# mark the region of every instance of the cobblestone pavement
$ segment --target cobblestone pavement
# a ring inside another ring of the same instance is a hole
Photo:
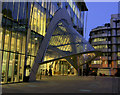
[[[96,79],[94,76],[90,76],[86,77],[87,76],[82,77],[74,76],[48,76],[46,77],[42,77],[41,80],[38,80],[35,82],[21,83],[7,84],[2,85],[2,92],[5,93],[118,93],[120,89],[119,86],[120,82],[120,78],[110,77],[101,77],[97,76]]]

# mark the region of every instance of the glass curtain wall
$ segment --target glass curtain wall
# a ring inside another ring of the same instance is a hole
[[[50,19],[53,15],[54,13],[57,9],[58,8],[54,7],[55,3],[45,2],[32,2],[34,3],[28,2],[3,2],[2,7],[2,16],[3,14],[2,21],[2,26],[0,34],[0,51],[2,54],[2,82],[5,83],[12,82],[16,82],[23,81],[24,67],[25,64],[26,66],[26,75],[24,76],[29,76],[35,57],[37,53],[38,48],[39,48],[42,41],[46,33],[46,25],[47,27],[49,23],[51,19]],[[30,34],[28,44],[27,48],[26,45],[28,34],[28,27],[31,26]],[[27,58],[25,61],[26,52],[27,54]],[[49,14],[52,12],[53,14]],[[49,11],[52,10],[51,12]]]
[[[2,21],[2,30],[0,36],[1,34],[0,41],[1,46],[0,50],[2,53],[2,82],[6,83],[13,82],[17,82],[23,80],[23,66],[21,65],[25,63],[23,63],[25,59],[25,58],[22,57],[25,56],[25,52],[26,36],[27,33],[26,32],[25,26],[26,22],[26,18],[25,11],[22,10],[24,10],[26,6],[25,3],[19,2],[20,3],[10,2],[3,2],[2,11],[2,16],[3,14]],[[21,8],[21,10],[18,9]]]
[[[32,8],[33,5],[33,3],[19,2],[3,2],[2,7],[2,26],[0,34],[0,51],[2,54],[2,83],[16,82],[23,81],[24,67],[25,61],[25,57],[26,53],[27,53],[26,65],[27,65],[26,71],[26,76],[30,75],[29,74],[30,68],[31,68],[38,49],[43,38],[44,35],[45,37],[46,16],[45,11],[41,9],[41,11],[40,8],[40,7],[35,8]],[[31,20],[30,17],[32,18],[31,25],[31,35],[29,39],[28,46],[28,48],[26,48],[27,36],[28,33],[27,32],[28,20]],[[32,15],[32,9],[33,9],[34,10]],[[36,19],[33,18],[35,15]],[[39,10],[37,10],[38,8],[39,8]],[[37,15],[40,14],[40,16]],[[26,52],[25,51],[27,50],[27,52]]]

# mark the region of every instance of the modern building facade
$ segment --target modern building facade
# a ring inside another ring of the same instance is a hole
[[[96,28],[92,29],[92,31],[90,33],[90,38],[89,40],[92,46],[97,50],[103,51],[102,52],[102,56],[101,56],[97,58],[93,61],[92,61],[90,66],[91,68],[91,69],[95,70],[98,74],[100,73],[108,75],[115,75],[115,73],[119,71],[120,67],[120,19],[119,14],[114,14],[110,16],[112,17],[111,18],[110,23],[106,23],[104,26],[100,26]]]
[[[95,52],[93,47],[86,41],[84,39],[82,36],[84,27],[84,12],[87,11],[87,6],[86,8],[85,2],[16,2],[12,1],[14,2],[2,2],[2,18],[0,30],[0,51],[1,57],[0,61],[2,66],[2,83],[20,82],[25,81],[34,81],[40,74],[44,75],[46,75],[50,74],[46,71],[52,70],[53,75],[66,75],[77,74],[79,71],[82,65],[86,63],[92,59],[95,58],[98,53]]]

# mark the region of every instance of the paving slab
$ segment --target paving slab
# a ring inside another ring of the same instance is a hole
[[[8,84],[2,85],[2,92],[5,93],[119,93],[119,85],[118,85],[120,78],[108,77],[99,77],[99,76],[95,78],[94,76],[82,77],[74,76],[76,77],[72,76],[54,76],[50,77],[48,76],[46,77],[42,77],[42,79],[40,80],[35,81],[37,82],[30,82],[24,83],[26,82],[20,83]]]

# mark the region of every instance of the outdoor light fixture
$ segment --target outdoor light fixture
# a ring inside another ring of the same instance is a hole
[[[37,38],[34,39],[37,40]]]

